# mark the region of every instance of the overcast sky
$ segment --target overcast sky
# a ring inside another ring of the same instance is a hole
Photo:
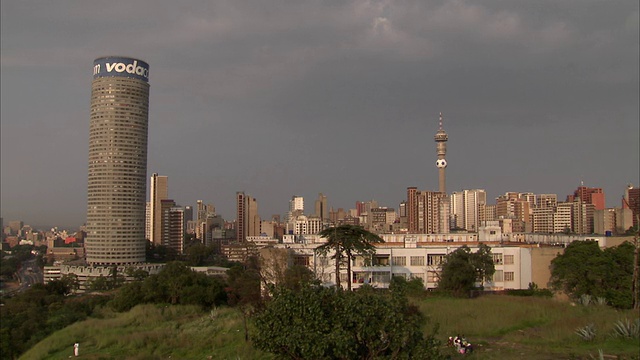
[[[436,145],[433,140],[441,111],[448,136],[447,191],[484,188],[491,199],[507,191],[557,193],[561,201],[579,185],[604,188],[608,207],[618,206],[627,183],[639,184],[639,1],[460,1],[126,1],[1,1],[1,212],[5,222],[19,218],[32,225],[79,226],[85,222],[88,155],[89,109],[93,59],[109,54],[136,57],[150,63],[150,98],[148,172],[169,176],[169,196],[182,205],[195,205],[197,198],[213,204],[226,220],[235,218],[235,192],[244,191],[257,199],[262,218],[285,213],[292,195],[304,196],[307,212],[313,212],[313,201],[321,191],[332,207],[353,208],[356,201],[377,200],[381,206],[397,207],[406,197],[406,187],[437,191]]]

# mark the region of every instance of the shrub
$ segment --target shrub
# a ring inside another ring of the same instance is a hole
[[[628,338],[636,338],[636,339],[640,338],[640,317],[633,322],[628,319],[620,320],[616,322],[613,332],[613,337]]]
[[[586,306],[590,305],[592,301],[592,296],[587,294],[582,294],[579,299],[578,301],[580,305]]]
[[[577,328],[575,331],[576,334],[585,341],[593,341],[595,338],[596,334],[596,330],[594,324],[590,324],[583,327]]]

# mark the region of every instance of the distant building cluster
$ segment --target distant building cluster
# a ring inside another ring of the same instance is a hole
[[[407,187],[406,199],[401,200],[396,208],[381,205],[375,200],[356,202],[354,209],[333,208],[325,194],[319,193],[310,210],[306,211],[304,197],[293,195],[285,216],[272,215],[270,219],[260,219],[257,199],[243,191],[236,192],[236,219],[225,220],[216,212],[215,205],[198,200],[196,206],[181,206],[169,197],[169,177],[153,173],[149,179],[149,191],[147,196],[147,152],[149,93],[149,65],[142,60],[120,57],[103,57],[95,60],[91,95],[89,147],[87,225],[73,234],[55,228],[45,232],[35,230],[19,221],[1,224],[4,248],[23,243],[47,246],[47,254],[53,262],[69,261],[62,270],[50,269],[51,274],[77,273],[86,278],[105,274],[104,267],[150,266],[145,264],[147,244],[172,250],[177,255],[185,254],[188,246],[197,243],[213,247],[215,252],[231,260],[242,261],[266,248],[285,249],[293,264],[306,265],[329,284],[333,268],[326,258],[316,256],[314,249],[326,240],[317,235],[324,229],[345,224],[360,226],[383,237],[386,241],[378,247],[371,264],[356,258],[352,273],[343,275],[355,284],[387,284],[392,276],[423,279],[426,287],[436,286],[439,264],[446,255],[461,245],[477,246],[480,242],[492,244],[494,260],[499,267],[488,288],[526,288],[530,282],[545,278],[540,269],[548,268],[549,254],[556,250],[544,251],[541,247],[566,244],[570,241],[596,239],[605,247],[609,236],[624,234],[631,226],[637,226],[640,212],[640,189],[628,185],[620,208],[606,208],[604,190],[581,185],[561,202],[556,194],[537,194],[526,192],[507,192],[490,203],[484,189],[465,189],[448,193],[446,189],[446,158],[448,135],[444,130],[442,112],[435,137],[438,191]]]

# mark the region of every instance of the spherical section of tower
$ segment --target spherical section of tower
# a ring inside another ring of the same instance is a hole
[[[141,263],[145,261],[145,227],[146,181],[149,90],[149,66],[146,62],[136,59],[124,57],[103,57],[94,60],[91,102],[89,141],[88,187],[87,233],[85,244],[87,264],[96,265],[117,265]]]

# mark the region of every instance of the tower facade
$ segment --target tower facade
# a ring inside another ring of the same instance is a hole
[[[87,263],[95,265],[114,265],[140,263],[145,261],[145,229],[146,181],[149,90],[149,66],[146,62],[136,59],[120,57],[104,57],[94,60],[93,73],[89,141],[87,233],[85,243]]]
[[[163,245],[162,240],[163,215],[162,212],[162,201],[168,199],[168,177],[159,175],[155,172],[150,179],[150,205],[149,214],[150,218],[149,225],[150,229],[149,236],[149,240],[155,245]]]
[[[438,168],[439,176],[439,192],[446,193],[446,179],[445,170],[447,166],[447,163],[445,158],[446,154],[446,143],[448,140],[448,136],[443,128],[443,117],[440,111],[439,118],[439,129],[434,138],[434,139],[437,144],[437,156],[436,167]]]
[[[236,195],[237,208],[236,227],[236,241],[240,242],[244,242],[248,236],[259,236],[261,232],[260,226],[261,220],[258,214],[258,207],[257,200],[251,196],[246,194],[243,192],[237,192]]]

